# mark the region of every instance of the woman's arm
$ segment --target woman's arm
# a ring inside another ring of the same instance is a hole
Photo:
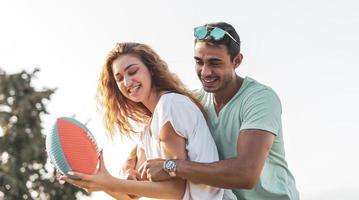
[[[158,198],[181,199],[185,191],[186,183],[184,179],[176,178],[168,181],[156,182],[129,180],[124,180],[118,179],[110,175],[106,169],[103,160],[102,155],[100,158],[100,167],[98,173],[94,175],[88,175],[74,172],[73,174],[82,180],[75,180],[65,177],[63,179],[68,182],[82,188],[84,188],[88,191],[97,191],[101,190],[107,192],[113,196],[127,194],[138,196],[142,196],[154,198]],[[174,130],[171,124],[168,122],[161,128],[160,135],[160,143],[163,154],[163,158],[183,159],[187,158],[185,147],[186,142],[184,138],[178,135]]]
[[[141,180],[140,174],[138,171],[139,167],[147,160],[145,154],[144,150],[140,146],[136,145],[131,151],[127,159],[123,165],[120,170],[120,173],[121,177],[130,180]]]
[[[144,181],[140,182],[131,181],[131,183],[128,181],[126,185],[127,189],[125,190],[128,194],[132,194],[138,196],[143,196],[155,198],[170,198],[181,199],[185,191],[186,184],[185,180],[179,178],[175,178],[165,182],[156,182],[158,183]],[[162,157],[166,159],[187,159],[187,153],[185,149],[186,142],[185,138],[182,137],[177,134],[174,129],[170,122],[167,122],[161,129],[159,134],[160,142],[162,153]],[[156,196],[149,196],[148,194],[155,194]],[[140,189],[136,191],[136,189]],[[159,194],[160,196],[156,195]]]
[[[103,191],[112,197],[117,200],[128,200],[139,199],[136,197],[131,197],[130,195],[117,193],[115,192],[107,191]]]
[[[124,177],[124,178],[136,180],[136,177],[134,173],[131,173],[135,171],[136,166],[138,158],[137,157],[137,151],[138,145],[135,145],[133,149],[131,150],[129,155],[128,156],[126,160],[122,166],[120,170],[120,175]]]

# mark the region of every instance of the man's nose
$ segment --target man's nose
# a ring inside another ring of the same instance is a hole
[[[204,77],[208,76],[212,74],[212,69],[211,71],[210,67],[208,67],[205,63],[202,67],[201,72],[201,76]]]

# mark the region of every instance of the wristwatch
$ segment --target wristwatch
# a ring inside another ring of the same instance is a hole
[[[169,159],[167,160],[163,163],[163,170],[167,172],[171,177],[175,177],[176,175],[176,166],[177,168],[175,160]]]

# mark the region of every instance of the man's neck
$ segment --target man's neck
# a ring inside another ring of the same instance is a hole
[[[217,115],[221,110],[232,98],[235,95],[242,85],[244,79],[237,75],[236,75],[235,79],[222,90],[218,92],[213,95],[214,105]]]

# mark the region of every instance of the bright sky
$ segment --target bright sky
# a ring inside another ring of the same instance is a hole
[[[111,143],[105,138],[101,118],[97,112],[94,99],[100,70],[106,55],[117,42],[134,41],[146,43],[153,47],[190,88],[199,88],[200,84],[194,72],[193,49],[193,27],[209,22],[224,21],[231,23],[237,30],[241,38],[244,61],[237,72],[243,76],[249,76],[272,87],[280,96],[283,106],[283,115],[284,137],[288,163],[296,179],[302,199],[358,199],[359,160],[355,153],[359,152],[357,124],[358,124],[359,102],[358,56],[359,50],[359,3],[354,0],[310,0],[292,1],[278,0],[268,1],[262,0],[240,1],[192,1],[140,0],[128,1],[115,0],[109,1],[31,0],[1,0],[0,5],[0,67],[9,73],[17,72],[23,69],[31,71],[36,67],[41,69],[35,84],[40,90],[42,87],[59,88],[47,106],[51,114],[44,117],[46,132],[50,130],[55,118],[62,116],[70,116],[75,114],[77,119],[83,122],[90,120],[88,125],[104,149],[106,165],[114,176],[125,158],[130,144],[117,140]],[[93,199],[112,199],[101,193],[95,193]]]

